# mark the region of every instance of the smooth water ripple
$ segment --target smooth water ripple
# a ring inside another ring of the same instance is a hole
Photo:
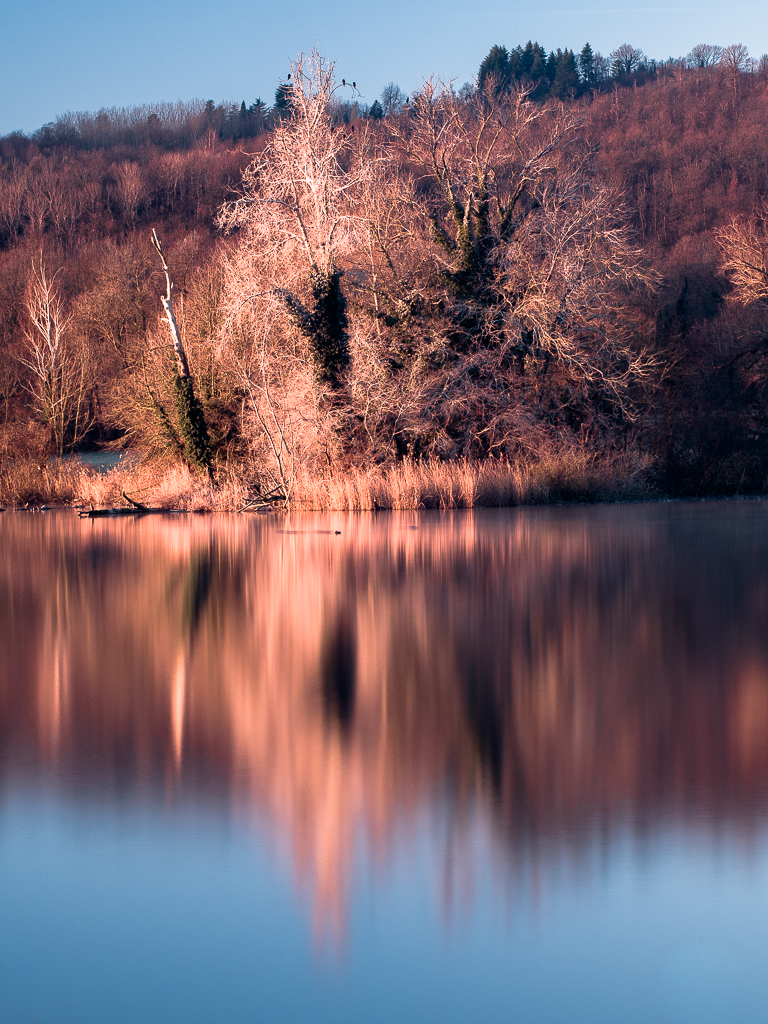
[[[0,515],[0,1020],[12,1022],[410,1022],[752,1023],[768,1017],[768,505],[750,501],[439,513],[266,517],[168,516],[83,520],[68,512]]]

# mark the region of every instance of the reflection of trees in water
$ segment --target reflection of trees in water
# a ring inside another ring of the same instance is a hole
[[[445,848],[459,848],[469,809],[479,807],[511,852],[535,851],[567,835],[576,843],[597,819],[608,825],[632,809],[640,824],[664,813],[754,820],[768,784],[768,541],[760,534],[755,505],[668,510],[662,507],[424,518],[413,531],[408,516],[344,519],[342,534],[278,533],[264,520],[144,520],[116,523],[11,515],[4,518],[0,586],[3,595],[0,712],[2,751],[26,747],[80,768],[76,783],[185,793],[230,792],[263,808],[291,842],[299,876],[312,882],[319,923],[341,928],[354,832],[362,823],[375,851],[386,849],[397,821],[410,820],[419,806],[450,794],[452,831]]]
[[[355,694],[356,652],[356,639],[353,622],[348,609],[341,609],[338,618],[327,626],[324,632],[323,646],[321,658],[321,672],[324,707],[329,721],[337,723],[343,735],[347,736],[352,728]]]

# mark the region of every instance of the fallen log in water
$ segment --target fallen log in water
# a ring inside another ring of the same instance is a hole
[[[127,495],[125,491],[122,491],[122,495],[131,507],[116,507],[104,509],[96,509],[92,508],[85,511],[80,511],[79,517],[84,518],[91,518],[117,516],[131,516],[151,514],[170,513],[177,513],[184,510],[151,507],[139,502]]]
[[[149,514],[176,513],[177,514],[186,510],[145,507],[140,508],[124,507],[117,507],[113,508],[82,510],[78,513],[80,518],[114,517],[125,516],[141,516]]]

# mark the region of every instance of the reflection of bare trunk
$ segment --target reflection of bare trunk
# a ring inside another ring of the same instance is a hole
[[[177,772],[181,769],[183,746],[184,721],[186,701],[188,665],[187,651],[184,646],[179,651],[173,680],[171,688],[171,720],[174,762]]]
[[[38,710],[38,725],[42,749],[55,761],[58,757],[63,733],[67,734],[66,721],[68,712],[70,683],[69,646],[69,591],[65,581],[56,573],[55,589],[45,610],[46,621],[40,646],[40,661],[37,690]]]

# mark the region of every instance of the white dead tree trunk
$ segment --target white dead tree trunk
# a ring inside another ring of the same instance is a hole
[[[173,287],[168,264],[165,258],[159,238],[155,229],[152,228],[152,242],[160,257],[165,275],[167,288],[166,295],[161,297],[161,302],[165,313],[165,317],[170,329],[179,378],[190,378],[190,373],[188,363],[181,336],[173,310]]]
[[[174,383],[176,412],[184,456],[188,463],[204,470],[212,477],[212,450],[203,408],[195,393],[194,385],[178,325],[173,311],[173,285],[168,264],[165,258],[157,231],[152,229],[152,241],[161,259],[166,281],[166,294],[160,298],[171,335],[177,370],[177,376]]]

